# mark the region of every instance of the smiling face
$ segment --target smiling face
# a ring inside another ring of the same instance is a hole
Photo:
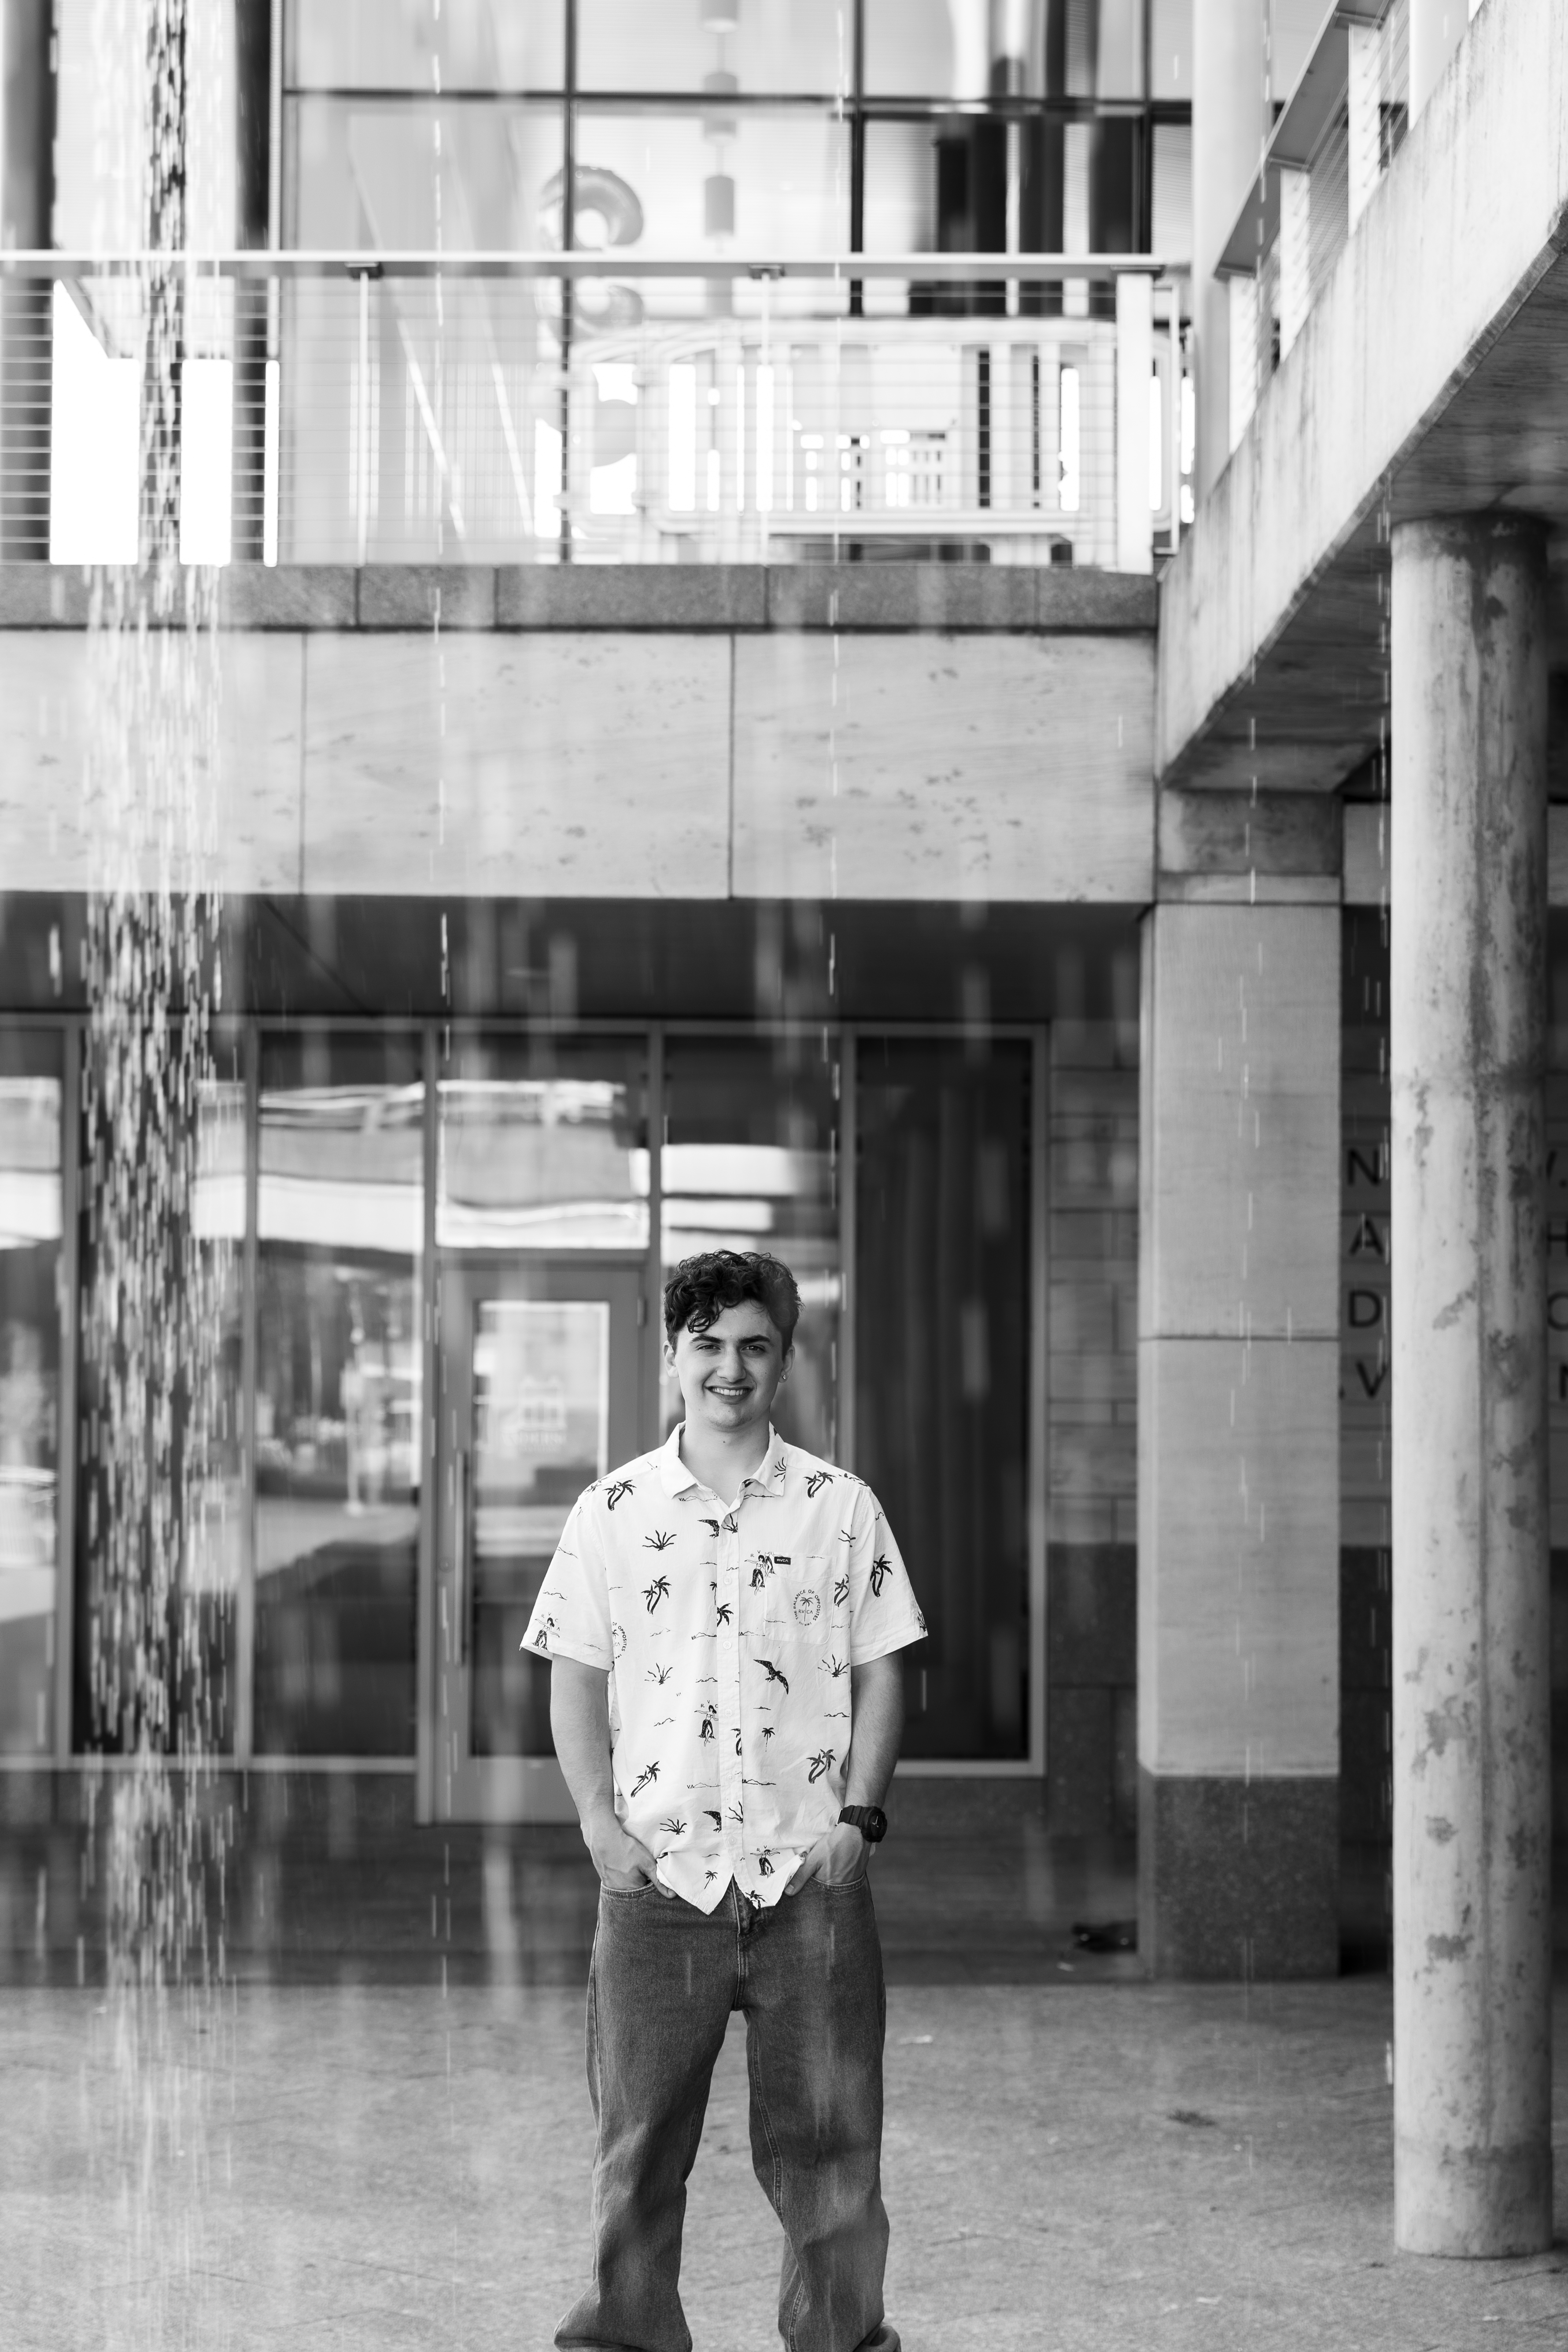
[[[699,1332],[685,1327],[665,1347],[665,1362],[679,1381],[689,1423],[725,1438],[764,1429],[793,1351],[784,1350],[780,1332],[761,1303],[748,1300],[722,1310],[710,1327]]]

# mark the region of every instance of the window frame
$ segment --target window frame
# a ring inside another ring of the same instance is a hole
[[[837,1055],[839,1081],[836,1179],[843,1290],[837,1365],[837,1456],[854,1467],[857,1275],[856,1167],[859,1044],[871,1038],[973,1041],[973,1028],[959,1022],[670,1019],[548,1019],[489,1015],[461,1019],[250,1015],[223,1022],[224,1038],[238,1051],[245,1092],[245,1238],[237,1255],[241,1296],[241,1580],[236,1601],[237,1691],[233,1747],[214,1760],[224,1769],[393,1775],[416,1779],[420,1819],[434,1814],[433,1718],[436,1593],[434,1465],[440,1255],[435,1244],[440,1077],[452,1042],[472,1034],[647,1040],[650,1236],[643,1258],[645,1438],[656,1419],[661,1332],[662,1165],[667,1039],[804,1038]],[[253,1437],[257,1392],[260,1081],[263,1039],[273,1034],[382,1033],[394,1029],[415,1039],[424,1077],[422,1293],[425,1360],[417,1590],[419,1679],[416,1753],[411,1757],[255,1755],[256,1486]],[[1049,1522],[1048,1301],[1050,1031],[1048,1024],[987,1023],[986,1038],[1026,1041],[1030,1048],[1026,1276],[1026,1739],[1018,1759],[910,1759],[900,1766],[908,1778],[1044,1778],[1047,1750],[1047,1554]],[[77,1115],[88,1014],[7,1016],[12,1025],[54,1029],[63,1036],[62,1156],[62,1315],[53,1766],[69,1771],[115,1770],[123,1761],[77,1748],[71,1706],[78,1488],[81,1455],[78,1409],[82,1184]],[[583,1262],[627,1261],[627,1252],[582,1252]],[[517,1256],[557,1257],[560,1252],[519,1250]]]

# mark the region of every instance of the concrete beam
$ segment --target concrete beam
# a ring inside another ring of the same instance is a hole
[[[783,898],[1142,903],[1153,891],[1152,646],[1147,633],[755,630],[504,630],[482,625],[491,573],[380,580],[267,575],[296,626],[229,630],[221,636],[221,886],[226,891],[553,898]],[[10,889],[77,891],[91,887],[91,821],[82,787],[91,706],[85,634],[63,625],[0,631],[0,824]],[[443,628],[383,625],[440,591]],[[342,616],[344,590],[353,591],[354,626],[299,626],[299,614]]]
[[[732,886],[736,896],[973,900],[1142,900],[1152,893],[1152,652],[1145,640],[973,639],[739,637],[735,645]]]
[[[1336,904],[1341,900],[1342,804],[1334,795],[1179,791],[1166,788],[1159,796],[1157,896],[1163,903]]]
[[[478,566],[462,564],[231,566],[219,578],[219,625],[225,629],[347,632],[433,629],[439,598],[440,626],[447,630],[734,633],[758,631],[874,633],[1152,634],[1157,618],[1154,581],[1091,568],[908,562],[866,564]],[[17,562],[0,564],[0,629],[81,629],[89,625],[89,582],[79,569]]]

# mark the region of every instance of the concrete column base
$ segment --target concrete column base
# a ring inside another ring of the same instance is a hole
[[[1491,2259],[1536,2253],[1551,2242],[1552,2169],[1550,2149],[1534,2141],[1529,2144],[1455,2149],[1417,2143],[1400,2134],[1395,2142],[1395,2243],[1405,2252],[1447,2257]]]
[[[1336,1976],[1339,1965],[1338,1895],[1339,1783],[1332,1776],[1252,1779],[1155,1774],[1143,1768],[1139,1774],[1139,1949],[1149,1975],[1161,1978],[1211,1980],[1311,1979]]]

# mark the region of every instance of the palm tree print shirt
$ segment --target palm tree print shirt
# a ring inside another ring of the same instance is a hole
[[[679,1426],[665,1444],[587,1487],[572,1508],[521,1646],[607,1669],[615,1804],[625,1827],[658,1855],[660,1880],[705,1912],[716,1907],[731,1880],[752,1900],[772,1906],[801,1857],[838,1820],[851,1728],[851,1668],[921,1639],[927,1628],[878,1499],[862,1481],[770,1434],[765,1461],[727,1507],[680,1461]]]

